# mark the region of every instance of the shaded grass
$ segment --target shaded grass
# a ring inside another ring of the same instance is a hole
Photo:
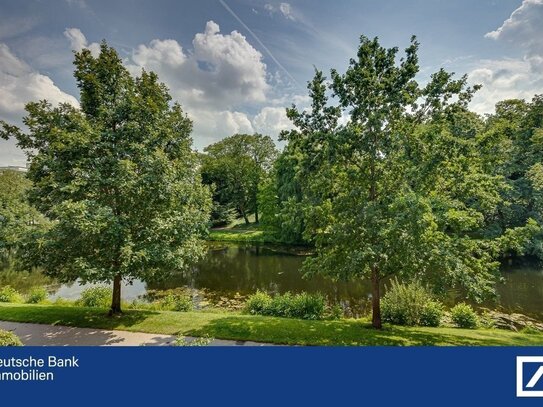
[[[296,345],[388,345],[405,346],[428,345],[453,345],[518,346],[543,345],[543,335],[535,334],[517,333],[494,329],[467,330],[452,328],[433,328],[386,326],[382,331],[373,330],[368,321],[360,319],[349,319],[334,321],[311,321],[259,316],[243,315],[230,312],[182,312],[139,310],[127,310],[121,317],[108,317],[105,309],[43,305],[1,303],[0,308],[0,320],[105,329],[110,329],[175,335],[206,336],[222,339],[246,340]]]
[[[281,243],[271,232],[263,230],[259,224],[250,224],[248,225],[236,225],[232,227],[213,229],[210,230],[208,240],[214,241],[235,242],[267,243]]]

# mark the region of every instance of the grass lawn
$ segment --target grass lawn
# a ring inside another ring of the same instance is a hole
[[[0,320],[109,329],[178,335],[206,336],[223,339],[246,340],[283,344],[312,345],[397,345],[402,346],[425,345],[475,345],[498,346],[506,345],[515,346],[543,345],[543,334],[526,334],[494,329],[484,329],[470,330],[451,328],[432,328],[387,326],[381,331],[373,330],[367,320],[310,321],[246,315],[230,312],[181,312],[134,310],[127,310],[122,317],[107,317],[105,309],[98,309],[70,306],[0,303]]]
[[[209,235],[208,239],[212,241],[239,242],[264,243],[279,243],[275,237],[270,233],[262,230],[258,224],[251,224],[247,225],[243,224],[234,224],[236,225],[225,227],[226,228],[211,229]]]

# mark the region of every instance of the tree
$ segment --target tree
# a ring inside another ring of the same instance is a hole
[[[2,123],[2,137],[15,136],[31,162],[28,176],[33,182],[29,195],[31,202],[53,222],[51,228],[35,240],[31,261],[43,267],[46,273],[64,281],[113,282],[113,294],[110,314],[121,313],[121,280],[130,281],[137,278],[147,281],[162,279],[174,270],[184,270],[205,254],[201,238],[206,231],[210,206],[210,192],[201,182],[190,136],[192,125],[177,103],[171,104],[167,88],[159,82],[156,74],[143,71],[139,77],[134,78],[129,74],[115,50],[102,42],[100,56],[94,58],[87,48],[75,54],[75,76],[80,92],[80,109],[64,103],[55,108],[46,101],[28,103],[26,107],[28,114],[24,119],[28,133]]]
[[[426,86],[421,87],[415,79],[418,69],[418,44],[413,37],[404,57],[397,62],[397,48],[386,49],[380,45],[377,38],[370,40],[362,35],[356,59],[352,59],[344,75],[332,70],[331,91],[348,120],[346,125],[336,127],[338,113],[327,105],[322,86],[319,92],[311,92],[313,103],[312,118],[306,113],[292,109],[287,112],[298,129],[286,135],[287,141],[297,143],[303,152],[301,167],[310,183],[311,194],[319,195],[308,216],[308,232],[316,244],[316,255],[304,263],[307,274],[323,274],[337,280],[370,279],[372,288],[372,325],[381,329],[380,302],[382,280],[394,275],[404,279],[419,278],[432,283],[436,289],[445,285],[463,286],[472,297],[478,299],[492,292],[498,265],[494,258],[505,245],[513,245],[528,235],[527,229],[514,230],[493,239],[483,236],[485,219],[495,213],[504,179],[486,172],[483,160],[479,156],[476,136],[481,122],[467,111],[467,104],[477,88],[466,87],[467,78],[453,79],[453,75],[442,70],[434,74]],[[317,71],[314,83],[322,81]],[[532,232],[535,226],[531,222],[527,228]]]
[[[263,179],[270,171],[278,153],[271,137],[258,134],[251,135],[243,134],[236,134],[211,145],[203,149],[207,154],[204,158],[204,162],[202,170],[203,178],[205,183],[215,185],[215,191],[214,200],[221,205],[233,205],[248,225],[248,213],[255,213],[255,222],[259,223],[258,191]]]
[[[48,223],[46,219],[34,208],[28,203],[27,194],[32,185],[31,181],[22,173],[9,170],[0,170],[0,254],[10,256],[16,252],[24,242],[26,237],[35,230],[46,227]]]

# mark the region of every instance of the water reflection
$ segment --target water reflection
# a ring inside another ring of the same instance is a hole
[[[370,289],[369,284],[358,282],[332,282],[319,276],[308,279],[303,278],[300,269],[306,256],[285,248],[266,246],[213,244],[204,260],[189,272],[176,274],[163,282],[147,284],[139,280],[123,286],[123,298],[128,301],[146,293],[149,288],[158,290],[187,287],[230,298],[247,295],[261,289],[272,293],[297,292],[322,292],[331,302],[343,305],[346,309],[356,310],[355,315],[367,308]],[[500,307],[508,311],[516,311],[543,318],[543,270],[539,265],[530,264],[521,266],[506,266],[503,271],[505,282],[497,287]],[[87,285],[81,285],[77,282],[70,284],[58,284],[46,278],[39,272],[27,273],[15,272],[5,268],[0,274],[0,286],[8,284],[24,293],[31,287],[37,285],[47,285],[52,299],[59,298],[76,299]],[[488,303],[490,307],[497,303]]]

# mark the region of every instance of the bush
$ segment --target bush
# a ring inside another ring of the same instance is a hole
[[[249,297],[246,302],[244,308],[244,312],[255,315],[264,315],[280,317],[304,319],[315,320],[324,319],[326,312],[326,303],[324,297],[320,294],[311,294],[303,292],[298,294],[292,294],[288,292],[284,294],[279,294],[273,297],[266,293],[258,291]]]
[[[159,302],[159,308],[166,310],[177,311],[185,312],[193,310],[193,303],[191,298],[185,295],[175,294],[168,294],[162,298]]]
[[[81,294],[81,298],[77,301],[77,305],[81,305],[86,307],[101,308],[106,308],[110,307],[112,299],[112,289],[108,287],[102,286],[96,286],[94,287],[86,288]]]
[[[443,310],[443,303],[433,300],[429,300],[425,305],[422,310],[420,317],[419,323],[421,326],[434,327],[438,327],[440,326],[444,311]]]
[[[467,304],[463,303],[459,303],[451,309],[451,316],[452,320],[458,327],[463,328],[468,328],[472,329],[477,327],[478,323],[478,319],[477,315],[471,306]]]
[[[5,346],[23,346],[22,342],[20,340],[14,333],[0,329],[0,347]]]
[[[272,297],[268,294],[261,291],[257,291],[256,293],[249,296],[245,304],[244,308],[244,312],[249,314],[258,315],[266,315],[266,313],[269,308],[272,301]]]
[[[23,302],[23,299],[20,293],[9,285],[8,285],[1,288],[0,289],[0,302],[7,302],[18,303]]]
[[[432,299],[430,292],[418,281],[413,281],[404,285],[396,280],[392,280],[391,285],[381,301],[381,308],[383,321],[398,325],[414,326],[418,325],[427,326],[439,326],[443,312],[443,307],[441,303]]]
[[[42,302],[46,299],[48,295],[47,290],[43,287],[32,287],[27,297],[27,303],[36,304]]]

